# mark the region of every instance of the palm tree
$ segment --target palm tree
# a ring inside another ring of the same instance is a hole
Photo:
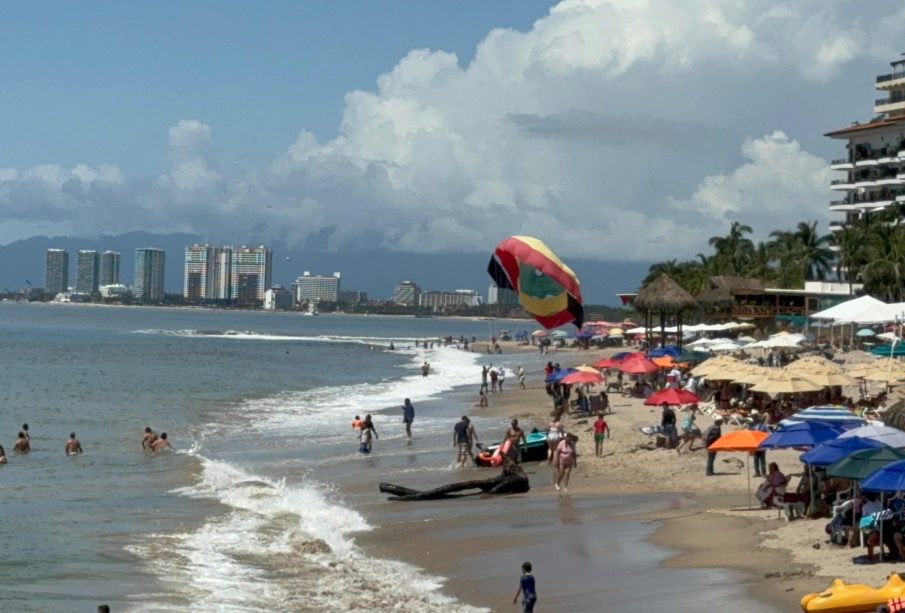
[[[793,235],[798,243],[798,252],[799,262],[803,269],[804,279],[824,280],[827,272],[831,269],[834,254],[829,247],[832,238],[828,235],[819,235],[817,231],[817,221],[809,223],[805,222],[799,222]]]
[[[864,266],[865,285],[869,292],[887,301],[900,302],[905,294],[903,283],[905,279],[905,226],[882,224],[872,230],[867,248],[868,263]]]
[[[709,244],[715,248],[717,258],[725,262],[732,274],[742,275],[754,249],[753,241],[745,235],[751,235],[753,231],[750,226],[735,221],[730,224],[730,232],[726,237],[716,236],[709,238]]]
[[[776,278],[780,287],[791,288],[800,287],[804,280],[804,270],[801,264],[799,243],[794,233],[787,231],[776,230],[770,233],[771,240],[768,244],[768,248],[774,259],[779,263],[776,272]]]
[[[754,248],[745,275],[765,281],[772,280],[776,272],[773,267],[773,263],[775,260],[773,253],[769,244],[760,241]]]
[[[837,279],[841,280],[843,271],[849,284],[849,292],[852,293],[852,286],[861,276],[862,271],[867,262],[867,251],[866,246],[868,234],[863,224],[851,224],[834,233],[832,237],[832,243],[837,249],[836,271]]]

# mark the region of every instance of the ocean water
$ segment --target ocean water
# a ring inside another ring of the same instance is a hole
[[[452,424],[472,405],[471,393],[452,392],[458,385],[479,383],[480,364],[499,360],[510,369],[523,362],[536,366],[541,358],[532,355],[490,356],[449,347],[414,348],[413,340],[447,335],[486,338],[501,328],[520,329],[525,322],[287,314],[183,309],[124,308],[0,303],[0,440],[9,454],[9,464],[0,468],[0,611],[86,611],[105,601],[117,611],[458,611],[464,613],[490,610],[455,601],[443,592],[444,579],[402,562],[370,554],[356,541],[391,513],[410,513],[414,522],[458,511],[446,505],[380,509],[386,499],[377,492],[377,481],[429,484],[453,480]],[[350,419],[372,412],[380,436],[370,457],[359,454]],[[176,452],[153,455],[140,450],[145,425],[168,433]],[[695,577],[656,569],[664,553],[649,546],[634,568],[690,581]],[[10,453],[16,433],[24,421],[30,424],[33,451],[25,457]],[[413,442],[404,439],[400,405],[406,396],[417,406]],[[76,431],[86,453],[67,457],[62,449],[69,432]],[[474,422],[484,441],[505,425],[477,416]],[[430,361],[433,374],[422,378],[419,365]]]

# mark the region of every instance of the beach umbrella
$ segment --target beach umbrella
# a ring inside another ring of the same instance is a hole
[[[618,336],[624,334],[624,329],[616,327],[617,328],[611,328],[609,332],[611,336]]]
[[[604,377],[597,372],[592,372],[577,370],[576,371],[568,374],[561,378],[560,382],[564,384],[596,384],[604,381]]]
[[[706,449],[710,452],[716,452],[720,451],[729,452],[746,452],[747,489],[748,497],[748,507],[751,507],[750,461],[750,455],[754,452],[758,450],[759,446],[769,435],[765,432],[754,430],[736,430],[723,435]]]
[[[800,456],[800,460],[806,464],[817,466],[827,466],[850,455],[854,452],[864,449],[887,448],[887,446],[875,440],[856,437],[838,438],[827,441],[814,447]]]
[[[842,432],[841,428],[825,422],[815,421],[811,422],[800,422],[781,427],[772,433],[760,444],[760,448],[812,447],[824,442],[837,438]]]
[[[727,375],[732,376],[731,381],[736,383],[749,384],[755,383],[763,379],[769,372],[767,368],[753,365],[744,365],[744,368],[731,369],[725,372]]]
[[[711,345],[708,347],[709,351],[714,352],[732,352],[740,349],[741,346],[731,341],[726,341]]]
[[[618,367],[619,369],[628,374],[651,374],[659,372],[659,366],[653,362],[643,357],[630,357],[623,361]]]
[[[876,440],[890,447],[900,449],[905,447],[905,432],[896,428],[880,425],[869,424],[861,427],[848,430],[840,435],[841,438],[856,436],[862,438],[867,438]]]
[[[868,328],[865,328],[861,329],[856,332],[856,336],[861,337],[871,337],[876,335],[876,333],[872,330]]]
[[[701,352],[694,350],[696,351],[686,352],[674,357],[672,361],[679,363],[694,363],[701,362],[710,358],[708,353]]]
[[[549,335],[548,331],[542,330],[536,330],[530,334],[532,335],[530,336],[537,337],[545,337]]]
[[[840,477],[855,480],[861,480],[884,466],[899,460],[905,460],[905,451],[884,446],[879,448],[858,450],[828,466],[826,470],[827,475],[831,477]]]
[[[551,373],[545,377],[545,383],[558,383],[562,382],[562,379],[568,375],[577,372],[574,368],[560,368],[555,370]]]
[[[673,357],[680,354],[681,350],[675,345],[669,345],[657,348],[650,351],[647,354],[649,358],[662,357]]]
[[[862,480],[860,486],[863,491],[895,492],[905,490],[905,460],[897,460],[877,469]]]
[[[719,371],[724,370],[731,366],[735,366],[742,363],[741,361],[736,358],[729,356],[720,356],[706,360],[697,366],[691,371],[694,376],[704,376],[711,379],[713,374]]]
[[[817,406],[807,408],[780,422],[781,426],[787,426],[795,423],[806,422],[822,422],[837,426],[846,429],[853,429],[864,425],[868,422],[863,418],[856,415],[844,407],[830,406]]]
[[[700,398],[695,394],[687,390],[675,388],[666,388],[653,393],[646,399],[643,404],[655,406],[663,404],[664,402],[670,405],[690,404],[699,402]]]
[[[596,374],[600,374],[599,369],[595,367],[583,364],[578,366],[573,367],[576,371],[592,373]]]
[[[750,389],[750,391],[769,394],[790,393],[796,393],[816,391],[823,389],[822,385],[815,383],[801,375],[787,371],[779,370],[770,373],[760,381],[754,384]]]
[[[598,368],[617,368],[621,364],[621,360],[617,360],[613,358],[605,358],[597,361],[592,364],[594,366]]]

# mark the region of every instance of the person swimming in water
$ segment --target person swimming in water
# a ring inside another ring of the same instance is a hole
[[[158,452],[171,448],[171,444],[168,440],[167,433],[163,431],[158,438],[152,443],[151,448],[154,452]]]
[[[148,449],[153,449],[153,445],[158,438],[157,434],[149,427],[145,427],[144,431],[144,435],[142,441],[142,448],[147,450]]]
[[[0,445],[0,464],[5,464],[7,463],[7,459],[5,451],[2,445]]]
[[[28,453],[30,450],[30,443],[28,437],[24,431],[19,431],[16,440],[14,444],[13,450],[18,453]]]
[[[66,443],[65,448],[65,452],[69,455],[81,454],[83,450],[79,440],[76,437],[76,433],[71,431],[69,439]]]

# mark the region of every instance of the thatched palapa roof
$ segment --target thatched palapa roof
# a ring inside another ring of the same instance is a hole
[[[639,291],[634,300],[633,304],[637,311],[644,311],[670,313],[677,313],[682,311],[697,308],[697,302],[694,297],[664,273]]]
[[[715,307],[726,307],[734,305],[734,298],[730,291],[722,287],[716,287],[705,291],[697,295],[696,298],[699,302]]]
[[[709,277],[709,282],[712,288],[725,290],[731,295],[758,294],[763,293],[764,289],[764,284],[760,279],[747,277],[724,275]]]

